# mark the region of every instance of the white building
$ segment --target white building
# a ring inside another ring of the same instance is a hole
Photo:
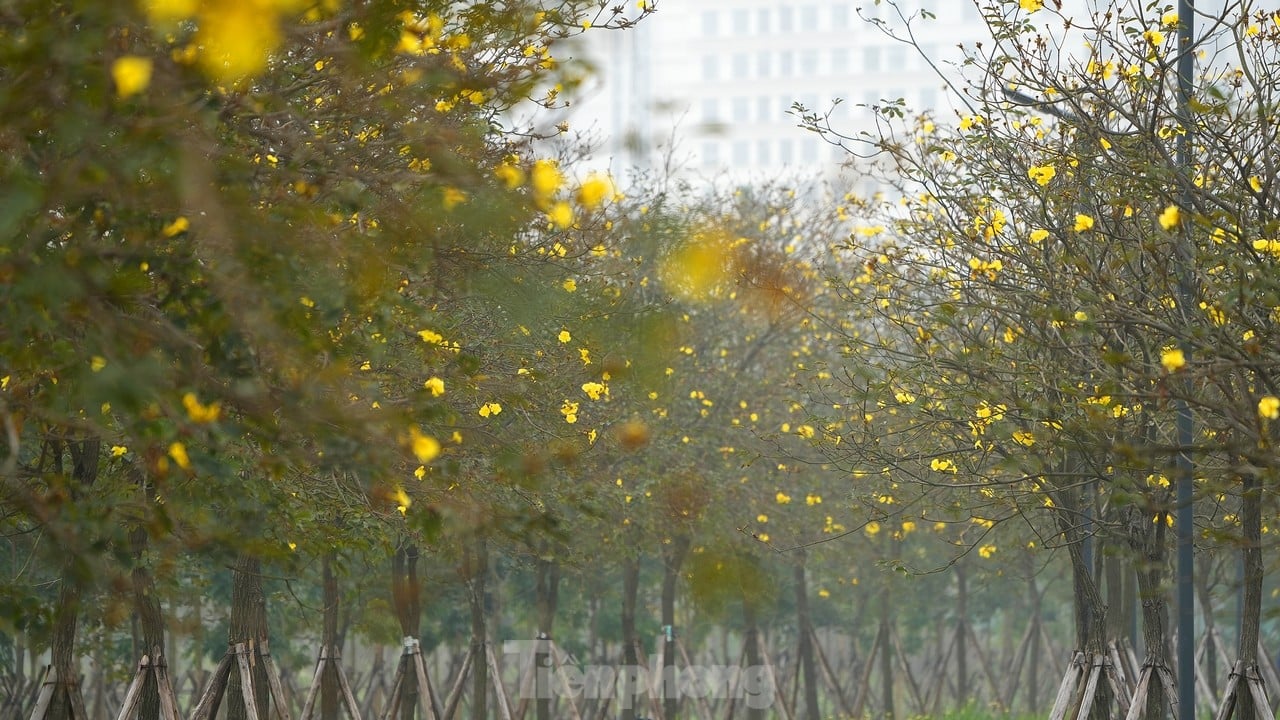
[[[795,102],[820,113],[831,111],[831,124],[850,135],[868,127],[871,114],[865,107],[881,104],[887,99],[903,98],[910,109],[952,114],[942,82],[921,53],[942,64],[960,57],[958,46],[987,37],[987,28],[972,0],[897,0],[893,5],[872,0],[659,0],[656,13],[630,31],[588,31],[579,53],[595,63],[599,76],[569,119],[575,127],[595,130],[603,142],[591,164],[619,170],[660,164],[674,142],[673,160],[682,170],[710,177],[725,174],[770,178],[789,171],[834,171],[847,155],[801,127],[790,112]],[[888,36],[876,23],[905,37],[907,25],[907,17],[917,48]]]

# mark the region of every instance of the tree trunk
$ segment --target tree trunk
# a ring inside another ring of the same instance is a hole
[[[145,551],[148,540],[146,530],[142,527],[137,527],[129,533],[134,557],[134,565],[131,575],[136,617],[141,633],[141,652],[156,662],[158,651],[162,653],[165,646],[164,623],[160,603],[155,591],[154,582],[145,563]],[[159,720],[160,712],[159,690],[154,673],[147,673],[138,714],[138,720]]]
[[[552,680],[554,673],[554,659],[551,654],[552,631],[558,599],[559,569],[558,561],[551,557],[549,547],[542,543],[542,556],[535,559],[535,606],[538,626],[536,647],[533,664],[535,684],[535,720],[551,720]]]
[[[799,668],[804,680],[805,720],[819,720],[820,716],[818,701],[818,680],[816,669],[814,649],[812,643],[813,632],[807,595],[806,554],[802,548],[797,555],[794,571],[797,619],[797,629],[799,634],[798,653],[800,664]]]
[[[73,704],[83,712],[83,696],[79,687],[78,670],[75,655],[75,641],[83,591],[89,581],[91,572],[74,557],[68,557],[64,563],[60,583],[58,602],[54,614],[51,632],[51,665],[57,673],[58,682],[52,702],[44,717],[50,720],[60,720],[73,717]],[[71,492],[74,499],[97,480],[102,442],[96,440],[64,442],[59,439],[51,439],[47,441],[53,458],[55,474],[62,475],[64,471],[63,451],[67,452],[72,459]]]
[[[878,655],[882,687],[882,713],[880,717],[884,720],[895,720],[894,679],[892,664],[893,652],[891,636],[892,607],[888,582],[881,588],[879,634],[877,643],[880,651]]]
[[[1237,654],[1242,661],[1246,676],[1256,674],[1259,661],[1270,662],[1269,658],[1259,658],[1260,619],[1264,571],[1262,552],[1262,492],[1260,480],[1253,472],[1242,476],[1241,505],[1243,585],[1243,601],[1241,607]],[[1237,696],[1236,717],[1240,720],[1255,720],[1259,715],[1247,686],[1240,684]]]
[[[744,594],[743,598],[744,644],[746,663],[744,674],[751,673],[748,677],[752,677],[765,670],[760,645],[760,632],[758,623],[757,598]],[[744,681],[748,691],[744,696],[747,708],[747,720],[765,720],[766,714],[764,702],[753,702],[752,683]],[[770,688],[770,692],[776,697],[777,688]]]
[[[487,601],[486,578],[488,570],[486,540],[479,535],[465,551],[465,570],[470,608],[472,665],[472,693],[471,720],[488,720],[488,692],[489,678],[487,658],[487,641],[486,618]]]
[[[338,623],[340,598],[336,579],[333,570],[333,553],[326,553],[322,561],[323,618],[322,647],[328,650],[329,657],[336,654],[342,644],[338,636]],[[320,685],[320,698],[321,720],[337,720],[339,712],[339,681],[336,669],[336,661],[326,662],[318,681]]]
[[[232,604],[228,637],[229,644],[249,643],[255,657],[252,666],[253,695],[258,714],[258,720],[265,720],[270,717],[270,694],[264,665],[256,657],[258,644],[268,637],[266,620],[265,597],[262,586],[261,563],[259,559],[243,553],[238,559],[233,573],[232,592]],[[242,693],[239,673],[233,670],[230,674],[227,689],[227,720],[247,720],[248,716]]]
[[[637,652],[639,641],[635,625],[639,590],[640,562],[637,557],[624,559],[622,569],[623,573],[622,604],[620,619],[624,659],[622,673],[622,720],[637,720],[636,705],[643,689],[637,685],[640,674],[641,660]]]
[[[412,543],[402,543],[392,556],[392,595],[393,607],[405,638],[418,638],[420,630],[421,610],[420,590],[416,569],[418,558],[418,548]],[[413,720],[416,712],[418,691],[416,671],[407,665],[408,657],[402,653],[399,662],[403,675],[398,702],[400,720]]]
[[[661,610],[664,635],[662,662],[663,720],[676,720],[680,702],[678,675],[676,666],[678,651],[676,644],[675,621],[675,601],[680,570],[690,548],[691,540],[685,533],[678,533],[671,540],[670,544],[666,545],[663,554],[664,566],[661,603]]]
[[[967,577],[965,565],[962,560],[955,565],[956,577],[957,581],[955,643],[957,700],[963,700],[962,696],[968,688],[968,655],[966,626],[967,622]],[[889,648],[885,647],[886,653]]]

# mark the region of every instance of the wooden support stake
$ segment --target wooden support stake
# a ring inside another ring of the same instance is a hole
[[[280,675],[269,650],[268,640],[262,639],[258,647],[258,655],[263,664],[268,681],[269,690],[274,700],[273,707],[278,720],[291,720],[289,703],[283,691]]]
[[[1077,685],[1083,672],[1084,654],[1077,650],[1073,655],[1064,674],[1051,711],[1049,720],[1064,720],[1068,707]]]
[[[422,714],[423,720],[439,720],[435,710],[434,694],[429,681],[419,643],[415,637],[411,660],[413,664],[419,690],[419,703]]]
[[[229,651],[224,656],[210,678],[209,684],[191,714],[189,720],[209,720],[216,714],[226,687],[232,663],[236,660],[233,652]]]
[[[492,680],[492,687],[497,696],[499,713],[502,720],[513,720],[509,699],[505,690],[495,655],[490,644],[485,641],[484,645],[486,660]]]
[[[330,662],[334,664],[338,680],[341,693],[342,693],[349,715],[349,720],[362,720],[356,701],[347,677],[343,669],[340,659],[340,655],[336,651],[331,655]]]
[[[1263,681],[1259,674],[1258,668],[1256,665],[1247,669],[1245,678],[1252,696],[1258,720],[1275,720],[1266,692]]]
[[[1149,665],[1146,665],[1141,668],[1136,686],[1128,712],[1125,717],[1125,720],[1138,720],[1144,711],[1147,701],[1153,668]]]
[[[570,708],[573,720],[582,720],[582,716],[572,695],[572,689],[570,685],[569,680],[564,670],[563,655],[556,646],[552,642],[550,652],[551,660],[557,675],[560,680],[565,692],[563,696]]]
[[[262,720],[257,710],[251,666],[251,659],[249,647],[246,643],[236,643],[235,648],[239,672],[242,698],[246,709],[246,717],[250,720]]]
[[[767,672],[773,685],[776,699],[779,688],[776,679],[775,669],[771,661],[764,643],[760,638],[760,653],[766,667]],[[794,716],[786,705],[785,700],[780,703],[785,720],[794,720]]]
[[[1089,671],[1084,691],[1081,698],[1076,720],[1086,720],[1089,716],[1100,678],[1103,661],[1099,655],[1092,655],[1089,660]]]
[[[853,717],[852,711],[839,684],[837,676],[833,670],[819,642],[815,631],[810,626],[811,640],[819,661],[819,665],[823,675],[826,679],[836,697],[839,706],[844,716]]]
[[[1237,660],[1230,671],[1226,688],[1220,704],[1213,720],[1228,720],[1234,711],[1237,700],[1237,695],[1240,678],[1243,671],[1243,664],[1242,660]]]
[[[444,710],[444,716],[442,720],[452,720],[462,694],[462,686],[469,673],[473,660],[473,654],[469,648],[464,658],[462,665],[446,699]]]
[[[118,720],[128,720],[136,710],[140,701],[146,677],[150,669],[150,656],[144,655],[139,663],[138,668],[124,698],[120,712],[117,716]]]
[[[919,685],[910,666],[910,662],[902,645],[900,637],[895,627],[890,627],[890,640],[903,674],[907,680],[907,688],[918,714],[922,716],[926,714],[926,705]]]

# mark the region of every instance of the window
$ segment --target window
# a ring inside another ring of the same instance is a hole
[[[839,75],[849,73],[849,51],[845,48],[837,48],[832,51],[831,58],[831,73]]]
[[[744,123],[749,121],[749,102],[747,97],[734,97],[731,104],[732,112],[732,120],[736,123]]]
[[[774,113],[774,107],[768,97],[758,97],[756,103],[756,107],[757,121],[762,122],[772,122],[776,120]]]
[[[718,56],[714,55],[704,55],[702,59],[702,72],[703,80],[710,81],[714,81],[718,79]]]
[[[761,139],[757,141],[756,148],[756,163],[759,165],[767,165],[771,163],[771,154],[770,141]]]
[[[779,9],[779,30],[782,32],[791,32],[793,29],[793,9],[788,6],[784,6]]]
[[[818,75],[818,51],[811,49],[801,50],[800,57],[800,70],[801,76],[808,78]]]
[[[772,60],[772,54],[768,51],[763,51],[757,54],[757,64],[756,71],[757,77],[763,78],[767,78],[773,75]]]
[[[831,7],[832,15],[832,20],[831,22],[833,29],[840,30],[848,29],[850,18],[849,9],[847,5],[841,3]]]
[[[767,8],[762,8],[757,11],[757,32],[760,34],[768,34],[770,31],[770,10]]]
[[[887,50],[887,63],[888,67],[895,71],[900,71],[906,68],[907,59],[905,46],[899,45],[892,45]]]
[[[783,77],[790,77],[794,75],[794,52],[788,50],[780,52],[779,74]]]
[[[736,53],[732,55],[731,61],[732,77],[735,79],[746,79],[749,74],[749,56],[745,53]]]
[[[880,48],[872,46],[864,48],[863,55],[863,72],[876,72],[880,70]]]
[[[741,140],[732,142],[732,162],[734,166],[741,167],[746,167],[749,163],[749,149],[747,141]]]
[[[802,161],[808,163],[817,162],[819,153],[817,140],[813,138],[808,138],[802,141],[801,156]]]
[[[783,139],[779,141],[779,162],[783,164],[790,164],[793,160],[793,141],[790,139]]]
[[[716,99],[712,98],[704,98],[701,102],[701,119],[703,123],[715,123],[719,121],[718,112],[718,103]]]
[[[920,109],[936,109],[938,103],[937,90],[932,87],[926,87],[921,90],[920,95]]]
[[[714,166],[720,164],[719,149],[719,143],[713,142],[704,142],[702,146],[702,164],[705,166]]]
[[[747,9],[738,9],[733,11],[732,16],[732,30],[735,35],[745,35],[749,33],[749,17]]]
[[[703,11],[701,20],[702,26],[702,34],[705,36],[714,36],[718,35],[718,17],[716,11]]]
[[[814,5],[808,5],[800,8],[800,26],[801,30],[811,32],[818,30],[818,8]]]

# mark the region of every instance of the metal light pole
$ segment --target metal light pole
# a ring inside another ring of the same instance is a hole
[[[1195,720],[1195,697],[1193,551],[1193,495],[1194,467],[1190,454],[1194,436],[1193,417],[1184,393],[1180,393],[1176,403],[1177,470],[1176,503],[1177,572],[1176,581],[1177,613],[1177,672],[1179,720]],[[1182,130],[1177,139],[1175,160],[1179,170],[1180,206],[1189,207],[1191,198],[1191,127],[1190,102],[1193,84],[1194,60],[1194,0],[1179,0],[1178,6],[1176,115]],[[1177,257],[1179,307],[1184,313],[1194,306],[1194,293],[1190,277],[1191,265],[1187,230],[1183,230]],[[1190,343],[1185,339],[1181,345],[1185,356],[1190,359]],[[1191,383],[1184,381],[1188,390]]]

